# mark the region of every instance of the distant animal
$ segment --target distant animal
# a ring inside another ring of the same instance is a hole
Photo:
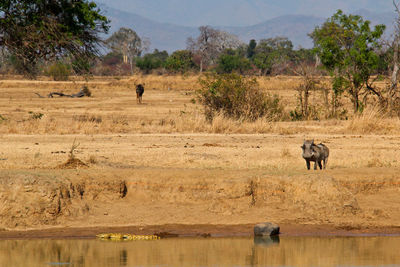
[[[322,171],[322,160],[323,162],[323,168],[326,169],[326,167],[329,155],[329,150],[327,146],[321,143],[316,145],[315,143],[314,145],[314,140],[304,140],[304,142],[302,146],[301,146],[303,153],[302,151],[302,156],[305,160],[306,161],[307,169],[310,170],[310,163],[311,161],[315,162],[314,169],[315,170],[317,170],[317,163],[320,168]]]
[[[136,87],[136,93],[137,99],[137,103],[141,104],[142,102],[142,96],[144,92],[144,85],[140,84],[139,83]]]

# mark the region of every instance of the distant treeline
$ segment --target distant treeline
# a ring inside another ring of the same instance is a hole
[[[219,31],[207,26],[199,28],[200,34],[196,39],[188,38],[188,47],[184,50],[178,50],[170,53],[156,49],[152,52],[146,51],[150,41],[144,41],[131,29],[122,28],[106,41],[108,52],[104,53],[95,59],[79,62],[75,59],[65,57],[50,61],[40,60],[36,67],[35,73],[52,76],[56,80],[65,80],[71,75],[89,74],[94,75],[130,75],[134,73],[153,74],[161,74],[197,73],[205,71],[213,71],[221,74],[234,72],[244,75],[299,75],[295,70],[301,65],[319,66],[320,62],[315,49],[299,48],[295,49],[291,41],[285,37],[278,37],[259,40],[252,40],[247,44],[240,42],[236,37],[225,32]],[[4,50],[0,52],[0,73],[5,74],[24,74],[26,70],[21,65],[16,56]],[[378,68],[375,70],[376,74],[387,74],[390,68],[393,50],[390,46],[377,51],[379,58]],[[327,74],[321,67],[320,74]],[[120,39],[115,43],[115,38]],[[125,44],[131,42],[130,46]],[[135,37],[130,37],[129,33]],[[129,47],[133,50],[129,52]]]

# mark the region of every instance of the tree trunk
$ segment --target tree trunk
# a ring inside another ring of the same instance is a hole
[[[321,65],[321,61],[320,57],[316,54],[315,57],[315,68],[319,67]]]
[[[201,59],[200,62],[200,73],[202,73],[203,69],[203,59]]]
[[[129,62],[131,71],[131,75],[133,75],[134,74],[133,69],[133,59],[129,59]]]
[[[353,95],[354,107],[354,113],[356,114],[359,110],[359,97],[357,92],[356,91]]]
[[[399,62],[398,64],[399,56],[399,36],[396,36],[393,45],[394,52],[393,57],[393,69],[391,77],[391,84],[388,98],[390,110],[391,109],[393,108],[393,100],[396,98],[397,94],[397,86],[399,67]]]
[[[397,17],[395,21],[395,37],[393,43],[393,50],[394,48],[393,57],[393,69],[391,79],[391,84],[389,92],[388,101],[389,106],[390,110],[393,110],[395,103],[395,101],[397,101],[398,94],[397,89],[398,75],[399,69],[399,52],[400,46],[399,48],[400,38],[400,12],[399,5],[398,1],[394,0],[393,0],[393,4],[395,8],[396,14],[397,12]]]
[[[308,87],[307,89],[307,85],[305,85],[304,88],[304,115],[307,120],[309,116],[308,111],[309,111],[308,108],[309,92]]]
[[[332,117],[336,116],[337,110],[337,95],[334,91],[332,94],[332,100],[331,105],[332,103],[331,111],[331,115]]]

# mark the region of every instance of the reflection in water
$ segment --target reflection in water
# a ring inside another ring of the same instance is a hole
[[[198,239],[194,238],[168,239],[153,241],[113,242],[94,240],[4,240],[0,241],[0,266],[75,266],[161,266],[301,266],[379,266],[400,264],[400,237],[282,237],[280,238],[220,238]]]
[[[275,236],[255,236],[254,239],[254,244],[257,245],[267,247],[273,245],[278,245],[280,241],[280,237],[277,235]]]
[[[120,266],[127,266],[127,251],[124,247],[124,249],[121,249],[120,254]]]

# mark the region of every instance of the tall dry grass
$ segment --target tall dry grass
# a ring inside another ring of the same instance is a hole
[[[398,134],[400,130],[400,119],[397,117],[390,117],[377,105],[373,105],[367,107],[362,114],[355,115],[349,120],[346,126],[346,130],[352,133],[363,134]]]
[[[0,134],[99,134],[122,133],[207,133],[230,134],[261,134],[270,133],[287,135],[294,134],[372,134],[393,135],[400,134],[400,122],[399,118],[388,117],[384,115],[376,108],[368,108],[361,114],[351,118],[347,121],[340,120],[308,121],[295,121],[274,122],[267,118],[260,118],[254,121],[238,120],[226,117],[222,114],[215,115],[212,121],[208,121],[200,109],[178,114],[172,113],[157,117],[145,118],[135,118],[131,116],[121,114],[101,115],[93,113],[85,113],[68,117],[52,117],[45,114],[41,119],[9,120],[0,121]]]
[[[37,81],[21,80],[0,80],[0,105],[2,109],[0,113],[0,134],[97,134],[120,133],[241,133],[245,134],[260,133],[273,133],[286,135],[293,134],[340,134],[344,133],[371,134],[400,134],[400,123],[398,118],[392,118],[382,114],[377,106],[369,106],[362,115],[350,116],[348,121],[331,119],[318,121],[301,121],[293,122],[289,121],[273,122],[265,118],[258,119],[252,122],[227,118],[220,114],[216,114],[212,122],[208,122],[205,118],[203,108],[199,103],[193,104],[195,97],[194,91],[198,88],[198,76],[168,76],[145,75],[129,77],[95,77],[90,83],[73,77],[67,82],[54,82],[42,80]],[[277,76],[279,77],[256,77],[261,88],[271,94],[279,95],[287,113],[295,108],[297,95],[295,89],[302,80],[298,77]],[[84,85],[88,85],[94,97],[79,99],[56,98],[52,99],[40,99],[33,93],[38,92],[42,95],[46,95],[52,91],[61,91],[68,94],[77,92]],[[137,82],[145,83],[144,105],[136,105],[134,87]],[[29,112],[42,113],[44,117],[33,119]],[[312,101],[321,101],[316,93]]]
[[[124,115],[119,115],[103,116],[92,114],[84,114],[77,117],[69,118],[59,118],[55,119],[45,115],[42,119],[19,121],[4,121],[0,122],[0,134],[104,134],[127,133],[207,133],[230,134],[261,134],[270,133],[286,135],[295,134],[340,134],[344,133],[349,134],[400,134],[400,120],[396,118],[382,118],[373,112],[360,115],[347,121],[331,120],[327,121],[289,122],[272,122],[265,118],[258,119],[252,122],[238,120],[227,118],[221,114],[216,115],[212,122],[207,121],[204,115],[199,111],[176,116],[172,115],[167,115],[163,117],[150,119],[140,118],[134,120]]]

